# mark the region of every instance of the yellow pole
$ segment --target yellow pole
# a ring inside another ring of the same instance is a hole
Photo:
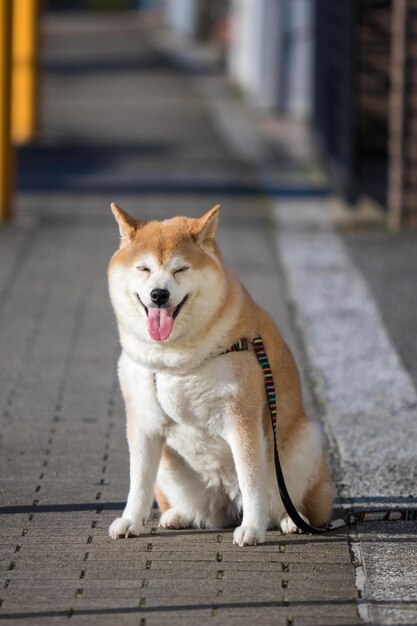
[[[13,173],[13,155],[11,141],[11,57],[12,35],[12,4],[10,0],[0,0],[0,223],[11,215],[12,210],[11,205]]]
[[[39,21],[38,17],[39,7],[39,0],[13,0],[13,64],[12,87],[12,137],[14,142],[18,144],[26,143],[32,140],[36,135],[38,122],[38,91]]]

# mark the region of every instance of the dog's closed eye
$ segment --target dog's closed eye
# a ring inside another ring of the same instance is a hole
[[[136,269],[141,272],[148,273],[150,273],[151,269],[146,266],[137,266]]]
[[[188,266],[184,266],[182,267],[181,267],[176,270],[174,270],[173,274],[176,275],[178,273],[184,272],[190,268]]]

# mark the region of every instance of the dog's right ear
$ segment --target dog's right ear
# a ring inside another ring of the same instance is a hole
[[[111,209],[114,216],[119,226],[120,238],[120,248],[127,246],[134,238],[137,231],[145,225],[145,222],[140,221],[135,219],[129,215],[126,211],[122,210],[117,204],[111,202]]]

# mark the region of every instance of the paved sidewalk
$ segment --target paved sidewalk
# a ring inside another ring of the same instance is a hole
[[[362,564],[358,562],[355,538],[342,531],[323,537],[299,536],[284,537],[270,531],[265,545],[240,549],[232,545],[231,531],[162,531],[157,528],[157,511],[153,512],[145,535],[137,539],[111,541],[106,534],[110,521],[122,510],[128,487],[128,461],[123,409],[115,374],[118,351],[116,329],[107,293],[106,264],[119,239],[108,205],[115,201],[141,218],[163,218],[178,214],[198,215],[220,201],[224,207],[219,239],[226,258],[258,300],[273,314],[296,353],[303,372],[307,407],[316,415],[320,413],[309,387],[310,360],[296,333],[282,269],[286,267],[271,222],[273,215],[259,187],[259,176],[249,162],[239,158],[213,124],[212,113],[194,75],[180,70],[150,44],[147,26],[131,17],[91,18],[56,16],[46,20],[44,106],[44,131],[38,145],[21,151],[18,220],[0,231],[0,363],[1,417],[0,496],[1,542],[0,619],[32,625],[65,624],[118,624],[149,626],[164,624],[240,624],[353,625],[362,623],[356,608],[364,604],[354,584]],[[297,172],[295,187],[312,183]],[[371,535],[372,545],[381,548],[380,535]]]

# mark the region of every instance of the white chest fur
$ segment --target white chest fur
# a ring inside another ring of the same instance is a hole
[[[174,421],[178,423],[202,427],[210,431],[217,431],[222,427],[225,411],[231,397],[237,390],[237,381],[230,360],[224,356],[212,359],[205,364],[186,374],[177,375],[166,372],[158,372],[155,376],[155,382],[157,399],[165,413]]]
[[[226,440],[228,427],[228,409],[232,399],[238,392],[238,381],[231,354],[209,360],[201,366],[187,373],[177,374],[165,371],[153,372],[129,359],[126,355],[122,355],[119,365],[120,378],[125,397],[129,398],[140,427],[163,435],[167,444],[181,455],[193,470],[203,477],[205,484],[213,486],[222,484],[229,493],[235,495],[237,488],[237,480],[231,450]]]
[[[227,491],[236,491],[236,478],[233,460],[230,448],[225,439],[227,430],[229,398],[237,391],[237,382],[229,359],[221,358],[211,361],[187,375],[173,375],[165,372],[156,374],[155,379],[157,401],[170,420],[165,429],[166,443],[179,453],[195,471],[203,477],[206,485],[215,486],[223,484]]]

